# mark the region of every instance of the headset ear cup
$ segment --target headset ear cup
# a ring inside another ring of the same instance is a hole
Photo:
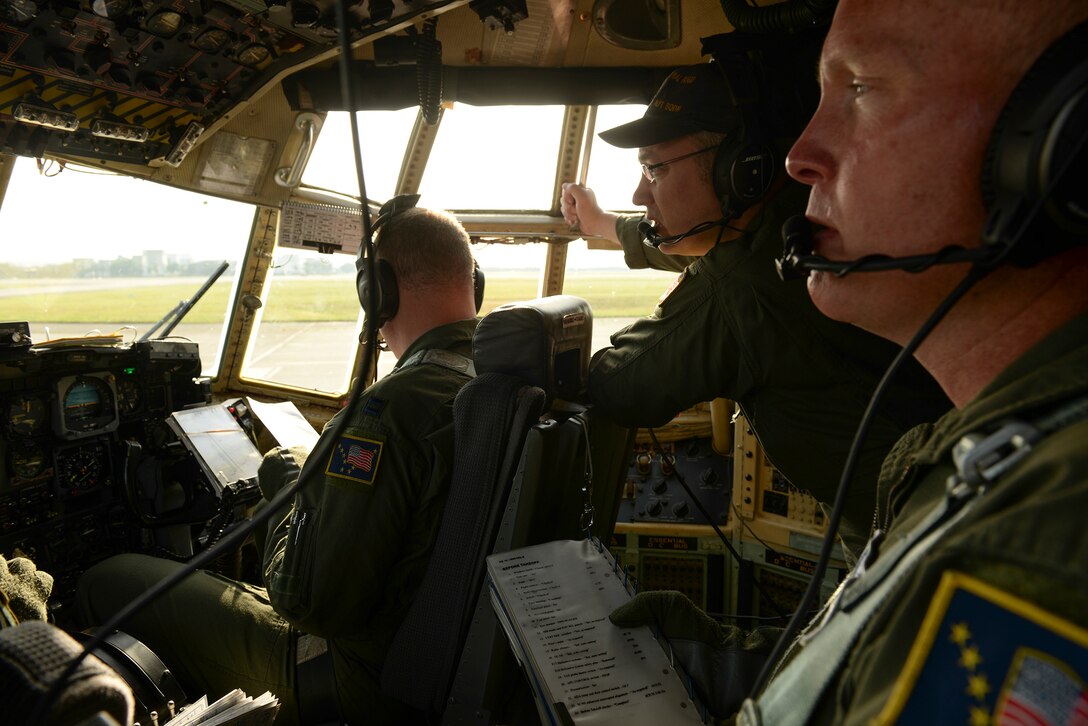
[[[399,306],[399,293],[395,273],[392,266],[387,260],[378,259],[374,271],[374,276],[377,287],[376,308],[372,317],[370,309],[368,265],[366,259],[361,258],[356,261],[357,273],[357,289],[360,303],[368,318],[373,317],[377,328],[384,326],[396,313]]]
[[[723,217],[728,220],[738,216],[740,212],[735,209],[736,202],[731,183],[731,173],[732,161],[735,157],[735,140],[732,133],[720,143],[714,157],[712,179],[715,194],[720,203]]]
[[[746,145],[733,163],[731,171],[731,183],[737,197],[743,201],[746,208],[761,200],[769,190],[775,176],[775,155],[770,147],[760,142],[754,142]]]
[[[485,291],[485,276],[478,264],[474,259],[474,266],[473,281],[475,309],[478,314],[482,308]]]
[[[369,281],[367,259],[361,256],[356,258],[356,283],[359,302],[364,311],[368,309],[369,303],[368,291]]]
[[[377,259],[376,278],[379,286],[378,293],[378,307],[377,311],[378,327],[382,327],[396,315],[399,307],[399,291],[395,273],[391,264],[387,260]]]
[[[776,174],[773,149],[763,143],[747,139],[745,134],[740,134],[739,143],[729,138],[723,140],[715,154],[713,173],[714,190],[721,204],[723,218],[734,219],[763,198],[770,189]]]
[[[984,236],[988,244],[1015,245],[1006,258],[1014,264],[1027,267],[1082,241],[1088,234],[1088,180],[1084,177],[1088,160],[1088,59],[1083,50],[1088,40],[1088,23],[1083,23],[1055,42],[1038,58],[1011,93],[994,126],[983,160],[981,187],[988,218]],[[1042,208],[1024,230],[1025,215],[1042,203]]]

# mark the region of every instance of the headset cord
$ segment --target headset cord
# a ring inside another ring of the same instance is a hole
[[[826,571],[862,447],[874,420],[876,412],[891,382],[901,368],[949,311],[992,267],[975,265],[938,306],[891,363],[877,386],[861,419],[844,466],[829,522],[815,569],[801,602],[764,665],[750,694],[753,699],[761,692],[770,679],[794,638],[805,623],[805,614],[814,606],[820,585]]]
[[[438,20],[437,15],[423,22],[422,31],[418,31],[413,27],[408,30],[414,39],[416,50],[416,79],[418,99],[421,113],[426,123],[432,126],[438,122],[441,110],[442,88],[442,44],[436,37],[436,27]]]

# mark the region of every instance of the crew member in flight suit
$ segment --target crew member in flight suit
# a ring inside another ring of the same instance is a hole
[[[437,533],[454,461],[452,406],[457,392],[471,378],[471,341],[475,328],[474,267],[468,235],[453,216],[413,207],[395,215],[379,229],[376,242],[377,260],[391,269],[400,301],[389,310],[389,286],[382,280],[383,303],[378,313],[383,338],[398,360],[394,370],[364,391],[353,419],[335,441],[330,454],[284,512],[271,520],[263,553],[265,588],[237,582],[201,570],[124,624],[123,629],[152,648],[194,698],[206,692],[213,698],[237,687],[254,696],[269,689],[283,704],[276,724],[342,719],[354,724],[406,722],[413,715],[380,693],[380,672],[386,651],[423,577]],[[80,579],[77,598],[86,623],[101,623],[179,564],[140,555],[119,555],[92,568]],[[306,450],[270,450],[262,463],[258,481],[267,500],[287,482],[291,458],[301,467]],[[300,716],[299,705],[320,697],[322,670],[314,664],[330,664],[333,682],[320,719],[310,710]],[[309,688],[310,672],[318,683],[316,692]],[[321,436],[335,430],[335,416]]]
[[[647,208],[645,218],[655,225],[643,243],[637,228],[644,218],[603,213],[590,189],[566,184],[561,205],[568,222],[580,224],[581,231],[612,239],[622,245],[628,266],[671,269],[690,261],[653,313],[611,336],[612,347],[597,351],[591,362],[588,393],[597,407],[624,426],[658,427],[695,403],[723,396],[738,403],[772,463],[791,483],[827,503],[832,503],[846,456],[870,396],[899,347],[857,328],[825,318],[812,304],[801,281],[782,283],[773,264],[782,247],[780,227],[786,218],[803,212],[807,191],[781,174],[781,162],[764,161],[773,179],[765,196],[747,209],[714,178],[715,156],[725,152],[742,125],[724,75],[713,62],[677,69],[664,81],[642,118],[600,134],[605,141],[624,148],[638,147],[643,173],[632,201]],[[874,517],[873,488],[883,459],[891,445],[913,425],[938,418],[951,404],[932,378],[912,360],[882,405],[865,444],[842,529],[843,541],[855,556],[864,544]],[[768,127],[782,128],[782,119]]]
[[[947,390],[956,407],[936,422],[910,431],[890,452],[878,484],[878,530],[870,549],[755,701],[744,704],[741,724],[1085,723],[1088,719],[1088,398],[1088,235],[1084,221],[1085,186],[1076,182],[1085,167],[1088,6],[1078,0],[1010,4],[987,0],[958,3],[842,0],[838,5],[821,61],[822,104],[788,156],[788,173],[813,188],[806,215],[816,227],[814,255],[845,264],[876,253],[896,258],[932,256],[954,244],[972,251],[985,277],[961,263],[930,266],[926,271],[810,272],[807,285],[818,309],[906,345],[943,300],[957,300],[919,346],[917,357]],[[630,625],[650,619],[669,624],[666,636],[690,634],[699,626],[694,608],[659,597],[649,608],[637,598],[612,620]],[[709,687],[726,691],[738,675],[727,668],[716,672]],[[1051,204],[1036,204],[1052,188]]]

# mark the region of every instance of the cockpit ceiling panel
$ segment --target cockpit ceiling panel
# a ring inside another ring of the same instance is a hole
[[[0,0],[0,151],[33,157],[48,153],[142,164],[170,163],[172,152],[184,152],[198,135],[279,76],[337,47],[333,0],[305,0],[269,5],[261,0],[84,0],[75,4],[37,0]],[[397,2],[356,2],[348,8],[354,40],[383,32],[420,14],[453,4],[450,0]],[[370,9],[384,6],[389,15],[371,19]]]

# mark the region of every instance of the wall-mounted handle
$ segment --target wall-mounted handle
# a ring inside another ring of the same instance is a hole
[[[321,117],[315,113],[305,112],[296,116],[295,127],[303,132],[303,138],[294,162],[290,166],[277,169],[275,176],[276,183],[284,187],[292,188],[299,185],[302,175],[314,147],[317,135],[322,123]]]

